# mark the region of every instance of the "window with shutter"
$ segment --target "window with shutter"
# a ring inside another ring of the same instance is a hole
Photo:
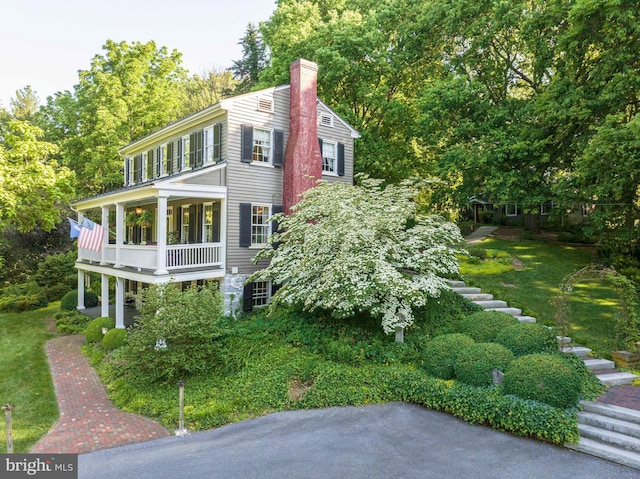
[[[241,162],[251,162],[253,157],[253,127],[250,125],[241,125]]]

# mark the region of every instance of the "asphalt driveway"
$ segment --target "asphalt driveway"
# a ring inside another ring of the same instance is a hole
[[[531,439],[519,438],[481,426],[473,426],[446,414],[430,411],[419,406],[401,403],[390,403],[382,405],[282,412],[183,437],[173,437],[85,454],[79,457],[79,477],[100,479],[187,478],[191,479],[230,478],[369,478],[471,478],[475,479],[590,478],[639,478],[640,471]]]

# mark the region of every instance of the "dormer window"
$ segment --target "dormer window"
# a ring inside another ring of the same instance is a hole
[[[260,95],[257,99],[257,110],[259,111],[271,113],[274,111],[274,103],[272,98],[261,96]]]

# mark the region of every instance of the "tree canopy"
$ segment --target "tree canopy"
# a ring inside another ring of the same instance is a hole
[[[358,312],[368,312],[381,319],[384,331],[388,333],[412,325],[413,309],[440,295],[440,290],[448,288],[447,278],[459,271],[454,247],[463,241],[457,226],[438,217],[418,215],[415,199],[419,192],[418,184],[407,182],[384,186],[380,180],[362,179],[360,186],[321,182],[314,188],[306,192],[290,216],[277,215],[273,218],[283,230],[270,236],[267,246],[256,255],[255,261],[265,258],[271,259],[269,265],[252,276],[249,281],[271,280],[280,287],[272,298],[272,303],[294,305],[309,311],[323,310],[338,318],[347,318]]]

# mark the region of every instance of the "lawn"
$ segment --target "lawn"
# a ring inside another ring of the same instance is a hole
[[[555,309],[550,300],[559,294],[559,285],[565,276],[597,261],[595,249],[587,246],[562,244],[546,241],[488,238],[482,242],[469,248],[471,255],[478,257],[495,257],[488,260],[463,261],[460,268],[468,285],[482,288],[483,292],[494,294],[496,299],[505,300],[510,306],[522,309],[524,314],[536,317],[538,322],[548,325],[555,325]],[[593,281],[580,283],[574,287],[571,297],[570,336],[574,342],[588,347],[601,357],[607,357],[614,347],[615,333],[615,315],[617,296],[614,287],[606,282]]]
[[[45,350],[45,342],[54,335],[48,332],[44,319],[53,315],[59,308],[59,303],[53,303],[48,307],[36,311],[21,313],[8,313],[0,314],[0,403],[5,404],[14,404],[13,423],[14,453],[26,452],[53,426],[58,416],[58,408]],[[0,422],[0,452],[6,452],[6,437],[4,417]]]

